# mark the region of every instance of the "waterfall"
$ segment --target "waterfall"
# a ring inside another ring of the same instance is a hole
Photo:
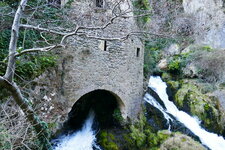
[[[158,95],[163,102],[166,108],[165,110],[150,94],[146,93],[144,100],[160,110],[163,113],[165,118],[168,120],[168,115],[164,115],[166,114],[170,114],[190,130],[197,136],[198,136],[201,142],[209,148],[213,150],[225,150],[225,141],[223,137],[213,133],[208,132],[200,126],[200,121],[195,117],[193,117],[182,111],[179,111],[177,107],[175,106],[173,102],[169,101],[168,94],[167,96],[166,90],[167,86],[165,82],[162,81],[160,77],[157,77],[151,76],[149,82],[148,86],[154,90]],[[157,105],[154,104],[156,103]]]
[[[56,140],[55,139],[56,146],[52,149],[57,150],[93,150],[93,146],[95,149],[96,150],[102,150],[96,144],[95,130],[94,132],[92,128],[92,127],[94,120],[94,113],[95,112],[91,111],[88,116],[88,117],[83,126],[81,130],[77,131],[70,135],[66,135],[62,136]]]

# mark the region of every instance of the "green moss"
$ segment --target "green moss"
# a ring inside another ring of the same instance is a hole
[[[160,149],[161,150],[206,150],[201,144],[196,141],[195,141],[191,138],[185,135],[178,133],[174,133],[173,135],[168,138],[161,144]]]
[[[171,134],[167,132],[169,131],[164,131],[154,132],[151,128],[151,126],[147,123],[146,118],[142,115],[140,115],[139,120],[139,122],[135,123],[136,124],[130,126],[129,131],[130,129],[129,133],[124,135],[124,138],[126,142],[126,148],[130,150],[138,150],[136,149],[143,150],[152,150],[157,149],[159,148],[161,143],[171,136]]]
[[[118,109],[115,109],[112,115],[113,115],[113,117],[115,120],[117,122],[121,125],[123,125],[125,121],[124,120],[121,113],[120,109],[116,108]]]
[[[145,144],[146,140],[146,136],[143,132],[142,130],[141,132],[142,129],[137,128],[133,125],[131,125],[130,128],[131,132],[130,135],[135,144],[136,147],[139,148],[143,147]]]
[[[190,51],[192,52],[177,54],[179,55],[175,55],[171,58],[170,58],[168,66],[168,71],[171,73],[176,74],[180,74],[184,73],[181,71],[183,71],[182,69],[191,61],[192,53],[194,52]]]
[[[99,135],[99,143],[103,148],[105,150],[119,150],[119,149],[116,143],[115,142],[115,138],[113,134],[112,133],[108,133],[106,130],[102,130]]]
[[[172,78],[171,74],[164,72],[161,77],[164,81],[168,81],[172,80]]]
[[[169,61],[168,68],[169,71],[176,74],[179,74],[181,70],[181,61],[178,57],[177,59],[172,59],[174,60]]]
[[[160,71],[156,68],[156,64],[160,61],[161,57],[161,54],[162,50],[172,43],[176,42],[175,41],[174,39],[164,38],[157,38],[147,41],[145,41],[145,46],[144,63],[144,73],[145,77],[146,77],[154,72]]]
[[[204,94],[202,94],[201,89],[197,86],[191,83],[186,82],[182,84],[181,88],[176,92],[175,97],[175,102],[180,109],[190,112],[192,115],[197,116],[201,121],[202,119],[202,124],[208,129],[215,132],[220,133],[222,133],[224,129],[220,111],[218,107],[218,100],[212,97],[210,97]]]
[[[156,132],[152,130],[150,125],[148,124],[146,119],[144,115],[143,114],[139,116],[139,121],[131,125],[130,124],[128,129],[122,129],[126,132],[121,133],[124,134],[120,140],[117,135],[113,130],[109,131],[110,130],[104,130],[100,131],[98,139],[99,139],[99,143],[102,147],[105,150],[117,150],[121,149],[134,150],[159,150],[161,145],[166,141],[171,138],[182,134],[178,133],[170,132],[167,130],[156,131]],[[188,144],[189,139],[188,141],[186,138],[180,138],[182,139],[178,139],[183,142],[181,143]]]
[[[179,86],[180,88],[180,83],[178,81],[174,81],[170,80],[171,81],[166,82],[170,88],[174,91],[178,90]]]
[[[203,45],[202,50],[209,51],[207,52],[213,51],[213,48],[209,46],[204,46]]]

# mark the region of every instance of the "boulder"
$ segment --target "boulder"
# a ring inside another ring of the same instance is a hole
[[[182,134],[178,133],[177,133],[172,137],[168,138],[166,141],[161,144],[160,149],[161,150],[176,150],[174,149],[181,150],[206,150],[206,148],[201,145],[201,144],[194,140],[192,138]]]
[[[160,61],[158,65],[158,68],[162,70],[167,70],[168,65],[167,60],[168,59],[164,59],[160,60]]]

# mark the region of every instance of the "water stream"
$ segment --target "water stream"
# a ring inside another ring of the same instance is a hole
[[[82,128],[78,131],[77,131],[70,135],[65,135],[58,138],[54,143],[56,143],[56,146],[52,149],[57,150],[93,150],[93,148],[96,150],[102,150],[96,144],[96,133],[92,128],[92,127],[94,120],[94,113],[91,111],[88,116]]]
[[[166,90],[167,86],[165,82],[162,81],[160,77],[157,77],[151,76],[149,82],[148,86],[155,92],[156,92],[160,99],[161,99],[163,103],[158,103],[156,99],[148,93],[145,94],[144,100],[153,106],[161,111],[169,126],[169,131],[170,129],[170,121],[171,123],[175,119],[180,122],[185,126],[197,136],[198,136],[203,145],[205,145],[212,150],[225,150],[225,141],[223,137],[213,133],[208,132],[200,126],[200,122],[197,117],[193,117],[182,111],[178,110],[178,109],[174,104],[173,102],[169,101],[168,94],[167,96]],[[101,150],[99,146],[96,143],[96,133],[92,128],[95,116],[93,112],[91,111],[88,116],[83,126],[80,130],[73,133],[73,134],[61,136],[55,142],[54,140],[55,145],[54,150]],[[164,104],[166,106],[161,106]]]
[[[197,136],[198,136],[201,142],[205,145],[212,150],[225,150],[225,141],[223,137],[213,133],[208,132],[200,126],[200,121],[196,118],[198,117],[193,117],[182,111],[178,110],[178,109],[174,104],[173,102],[169,101],[168,94],[167,96],[166,90],[167,86],[165,82],[162,81],[160,77],[157,77],[151,76],[149,82],[148,86],[154,90],[158,95],[163,102],[166,108],[165,110],[150,94],[146,93],[144,100],[160,110],[163,114],[166,119],[169,120],[171,119],[168,114],[170,114],[190,130]]]

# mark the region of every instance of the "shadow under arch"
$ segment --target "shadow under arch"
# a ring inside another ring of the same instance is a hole
[[[112,92],[107,90],[99,89],[98,89],[85,94],[79,98],[73,106],[71,110],[68,115],[68,119],[65,124],[66,128],[70,130],[75,130],[81,128],[81,127],[88,115],[88,114],[91,110],[94,111],[95,115],[96,122],[98,122],[98,126],[102,128],[107,128],[113,125],[117,125],[118,123],[113,116],[114,112],[120,110],[122,113],[124,110],[124,104],[119,96]]]

